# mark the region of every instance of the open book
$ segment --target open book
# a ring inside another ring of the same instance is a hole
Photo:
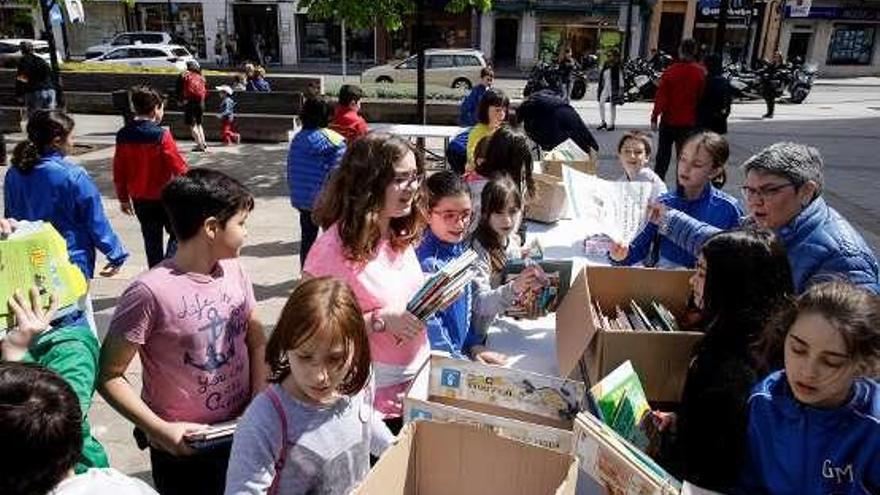
[[[24,295],[34,286],[40,290],[44,306],[48,306],[50,293],[56,294],[60,308],[68,308],[76,304],[79,298],[87,292],[87,285],[84,275],[78,267],[70,262],[66,242],[50,223],[40,221],[34,222],[22,221],[17,223],[15,232],[0,241],[0,328],[8,328],[14,324],[11,312],[6,301],[18,290]]]

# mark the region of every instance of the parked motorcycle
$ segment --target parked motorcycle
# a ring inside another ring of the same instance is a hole
[[[751,70],[744,67],[740,64],[733,64],[727,67],[728,76],[737,96],[746,99],[759,99],[763,97],[763,89],[767,83],[773,86],[776,98],[782,98],[787,92],[789,101],[796,104],[802,103],[808,96],[817,72],[816,64],[805,64],[796,62],[778,68],[772,72],[767,70],[766,65],[759,66],[757,70]]]
[[[549,89],[562,97],[562,87],[559,68],[557,64],[551,64],[544,62],[540,62],[532,68],[526,84],[523,90],[523,96],[527,97],[538,91]],[[571,74],[572,89],[571,90],[570,99],[575,100],[581,100],[585,95],[588,87],[587,82],[586,73],[584,68],[576,68]]]
[[[654,98],[658,87],[660,78],[662,74],[662,70],[658,70],[653,62],[643,58],[638,58],[627,61],[623,67],[624,91],[624,99],[627,101],[649,100]]]

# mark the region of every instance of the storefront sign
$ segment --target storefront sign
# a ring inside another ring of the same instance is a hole
[[[735,18],[744,18],[750,15],[754,15],[752,4],[752,0],[729,0],[727,13],[728,19]],[[721,0],[700,0],[698,6],[698,17],[711,19],[713,21],[719,17],[720,11]]]
[[[811,7],[808,12],[808,15],[799,17],[806,17],[812,19],[847,20],[872,21],[880,21],[880,9],[872,8],[865,8],[849,7],[845,8],[837,7]],[[798,17],[794,14],[790,3],[785,9],[785,16],[789,18]]]
[[[810,10],[811,6],[811,0],[788,0],[789,13],[789,17],[796,18],[802,18],[809,17]]]

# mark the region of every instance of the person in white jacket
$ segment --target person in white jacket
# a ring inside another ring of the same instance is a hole
[[[596,129],[613,131],[615,129],[616,113],[616,106],[623,102],[624,83],[623,78],[623,72],[618,52],[615,50],[611,50],[608,55],[606,62],[602,66],[599,76],[598,87],[598,97],[601,125]],[[606,103],[610,104],[610,125],[606,124],[605,111]]]

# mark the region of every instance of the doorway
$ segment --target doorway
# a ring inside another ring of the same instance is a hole
[[[790,39],[786,56],[786,60],[792,61],[791,60],[796,57],[800,57],[801,60],[806,61],[812,36],[812,32],[793,32]]]
[[[510,66],[515,65],[516,61],[518,42],[519,23],[517,19],[506,19],[502,18],[495,21],[495,31],[493,55],[495,66]]]
[[[682,39],[684,27],[685,13],[662,12],[658,43],[658,49],[670,55],[677,56],[678,50],[678,46]]]
[[[233,7],[233,19],[237,44],[237,53],[235,58],[237,62],[250,61],[264,66],[281,63],[279,40],[278,13],[277,5],[271,4],[241,4],[235,3]]]

